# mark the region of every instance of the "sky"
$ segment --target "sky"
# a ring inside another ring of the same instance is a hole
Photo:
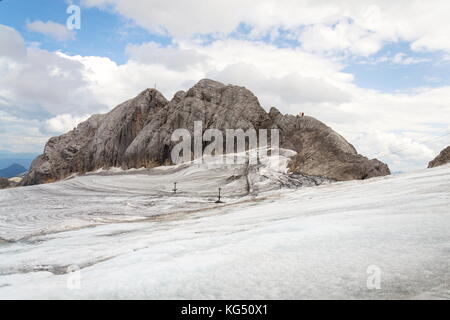
[[[387,162],[393,172],[422,169],[450,142],[450,2],[446,0],[425,1],[345,0],[340,1],[298,0],[155,1],[151,0],[1,0],[0,5],[0,151],[41,153],[49,137],[65,133],[93,114],[104,113],[149,87],[155,87],[169,99],[179,90],[185,90],[203,78],[244,86],[252,91],[266,110],[275,105],[283,114],[304,112],[324,122],[345,137],[363,155]],[[68,28],[67,22],[74,22],[74,11],[67,11],[73,4],[80,9],[79,29]]]

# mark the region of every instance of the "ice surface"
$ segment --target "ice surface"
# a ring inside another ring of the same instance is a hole
[[[277,299],[327,298],[376,299],[392,298],[409,299],[450,298],[450,165],[412,173],[361,181],[343,182],[298,189],[280,189],[279,185],[286,177],[281,171],[271,170],[269,166],[212,166],[204,167],[190,164],[167,168],[128,172],[100,172],[52,184],[4,190],[0,191],[0,280],[0,298],[46,298],[69,299],[93,298],[178,299]],[[376,266],[380,271],[380,289],[367,289],[368,266]],[[76,275],[68,272],[68,266],[80,267],[80,289],[68,286]],[[223,188],[225,204],[214,204],[218,186]],[[171,193],[175,180],[179,189],[177,196]]]

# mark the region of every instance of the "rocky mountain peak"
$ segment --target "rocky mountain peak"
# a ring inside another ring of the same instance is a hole
[[[320,121],[308,116],[283,115],[274,107],[268,113],[262,108],[256,96],[244,87],[223,84],[214,80],[202,79],[187,91],[178,91],[169,102],[157,89],[146,89],[134,98],[126,101],[105,115],[95,115],[79,125],[74,130],[49,140],[42,155],[35,159],[28,175],[23,181],[25,185],[50,182],[61,179],[73,173],[83,173],[101,168],[120,167],[125,169],[157,166],[163,164],[171,164],[170,153],[174,145],[170,135],[178,128],[185,128],[192,133],[194,121],[201,121],[204,130],[211,128],[222,129],[280,129],[280,146],[297,152],[290,165],[291,172],[320,176],[337,180],[363,179],[390,173],[388,166],[377,160],[370,160],[358,154],[353,146],[341,136]]]

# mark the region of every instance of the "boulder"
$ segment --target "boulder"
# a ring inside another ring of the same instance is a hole
[[[436,158],[429,162],[428,167],[429,168],[431,168],[443,165],[449,163],[450,163],[450,145],[440,152],[440,153]]]

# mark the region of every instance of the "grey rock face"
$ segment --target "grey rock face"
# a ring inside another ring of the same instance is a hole
[[[274,107],[268,113],[261,107],[257,98],[247,88],[224,84],[204,78],[186,92],[178,91],[169,103],[157,90],[147,89],[136,97],[123,103],[105,115],[95,115],[68,133],[49,139],[42,155],[35,159],[27,176],[21,184],[26,185],[56,181],[73,173],[82,173],[102,168],[116,167],[129,168],[151,167],[170,163],[170,153],[175,143],[171,141],[172,131],[182,127],[193,133],[194,121],[202,121],[203,130],[210,128],[223,129],[265,129],[278,128],[280,132],[280,147],[297,151],[298,155],[293,158],[290,166],[291,172],[340,180],[361,179],[390,174],[388,166],[377,160],[370,160],[358,154],[353,146],[333,130],[314,118],[283,115]]]
[[[370,160],[363,156],[358,154],[355,148],[350,144],[341,136],[323,123],[311,117],[306,116],[300,117],[289,115],[281,115],[271,110],[270,114],[275,114],[273,120],[273,124],[280,129],[281,141],[281,147],[294,150],[298,153],[293,158],[290,164],[290,170],[293,172],[300,172],[308,175],[321,176],[340,181],[358,179],[365,179],[378,176],[390,175],[390,171],[387,165],[376,159]]]
[[[4,189],[9,187],[10,185],[9,180],[5,178],[0,177],[0,189]]]
[[[243,87],[229,86],[210,80],[202,80],[186,92],[180,91],[175,96],[162,110],[153,116],[151,120],[139,134],[126,151],[124,164],[127,168],[147,166],[155,162],[159,164],[170,161],[170,151],[175,143],[171,141],[171,135],[174,130],[180,128],[186,128],[193,136],[194,128],[194,121],[201,121],[203,129],[214,128],[223,130],[240,128],[244,130],[251,128],[257,129],[262,128],[263,122],[268,120],[268,115],[260,105],[256,97],[249,91]]]
[[[440,152],[440,153],[436,158],[429,162],[428,167],[429,168],[431,168],[443,165],[449,163],[450,163],[450,145]]]
[[[157,91],[153,89],[147,89],[134,98],[121,104],[105,115],[94,115],[84,122],[80,123],[75,129],[58,137],[51,138],[45,146],[44,153],[35,159],[28,174],[23,181],[21,185],[27,185],[52,182],[63,178],[73,173],[82,173],[101,168],[107,168],[121,165],[126,150],[137,135],[150,120],[152,115],[167,104],[167,100]]]

